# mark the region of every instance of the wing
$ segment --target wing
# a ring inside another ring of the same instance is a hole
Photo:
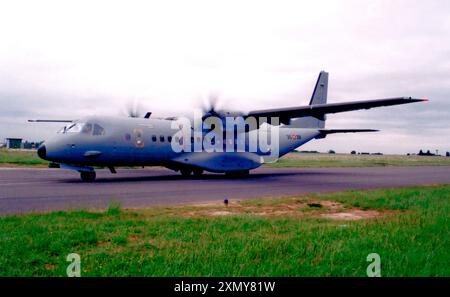
[[[281,123],[288,124],[290,119],[311,116],[320,119],[324,119],[324,115],[328,114],[351,111],[355,110],[368,109],[378,107],[414,103],[424,101],[428,101],[428,99],[417,99],[409,97],[401,97],[397,98],[380,99],[359,101],[337,103],[321,104],[287,108],[250,111],[247,116],[260,117],[279,117]]]
[[[28,121],[28,122],[45,123],[70,123],[74,121],[72,120],[45,120],[39,119],[33,120],[35,119],[31,119],[29,120]]]

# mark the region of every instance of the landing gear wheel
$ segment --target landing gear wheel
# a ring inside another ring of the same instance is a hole
[[[250,171],[248,170],[242,170],[240,171],[233,171],[225,172],[225,175],[229,177],[237,178],[242,177],[248,177],[250,175]]]
[[[189,177],[191,175],[192,171],[191,169],[184,168],[180,170],[180,171],[182,175],[182,176],[187,177]]]
[[[203,173],[203,169],[198,168],[194,168],[196,169],[193,169],[193,172],[194,176],[199,177],[201,177]]]
[[[91,182],[95,181],[96,177],[96,175],[95,171],[89,172],[85,171],[81,171],[80,174],[81,180],[84,182]]]

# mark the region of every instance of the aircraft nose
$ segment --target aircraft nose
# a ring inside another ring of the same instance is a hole
[[[43,159],[45,160],[46,158],[47,152],[46,147],[45,145],[41,145],[38,149],[37,152],[38,156]]]

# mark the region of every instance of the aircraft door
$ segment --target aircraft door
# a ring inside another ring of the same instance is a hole
[[[139,128],[135,128],[134,130],[133,128],[133,133],[132,137],[133,147],[132,152],[133,150],[133,161],[136,162],[146,162],[145,158],[146,154],[144,149],[146,146],[145,138],[143,129]]]

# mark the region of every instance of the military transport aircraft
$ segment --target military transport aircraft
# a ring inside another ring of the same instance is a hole
[[[51,166],[79,171],[82,181],[91,182],[97,177],[93,166],[107,167],[112,173],[116,173],[115,167],[126,166],[162,166],[180,172],[184,176],[201,176],[204,171],[223,173],[232,176],[247,176],[250,170],[274,159],[267,158],[269,152],[259,149],[251,151],[247,142],[244,151],[228,151],[218,150],[212,151],[183,149],[179,151],[174,151],[174,143],[194,145],[196,141],[203,141],[197,137],[184,137],[178,133],[184,128],[177,122],[178,118],[154,118],[149,111],[144,117],[118,117],[92,116],[77,120],[64,121],[56,120],[28,120],[32,122],[68,122],[67,126],[61,129],[53,139],[45,141],[38,149],[37,153],[40,158],[51,161]],[[363,129],[325,129],[326,114],[425,101],[428,99],[415,99],[407,97],[334,103],[327,103],[328,73],[321,71],[308,106],[251,111],[247,113],[218,110],[213,105],[201,115],[203,121],[213,117],[220,119],[240,117],[245,120],[250,118],[263,119],[256,127],[244,129],[244,140],[248,141],[251,133],[262,129],[262,125],[278,127],[276,135],[270,132],[269,139],[277,143],[277,159],[311,140],[323,138],[330,134],[337,133],[372,132],[379,130]],[[227,139],[225,132],[228,128],[222,127],[222,131],[211,135],[211,129],[201,127],[201,138],[210,135],[210,142],[221,147],[226,143],[237,140],[237,132],[233,131],[231,139]],[[224,138],[215,137],[223,132]],[[278,120],[272,122],[269,118]]]

